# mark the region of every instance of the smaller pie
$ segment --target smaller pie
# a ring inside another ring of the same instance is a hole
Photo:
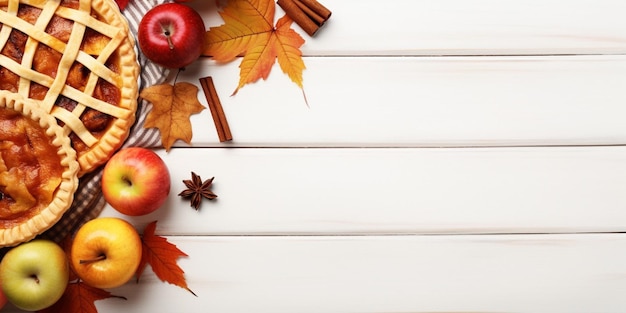
[[[69,138],[57,123],[56,118],[46,112],[33,100],[25,99],[18,94],[0,90],[0,247],[13,246],[31,239],[54,225],[70,207],[77,187],[79,166]]]

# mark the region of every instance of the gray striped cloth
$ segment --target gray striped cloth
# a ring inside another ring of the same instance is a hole
[[[50,239],[60,243],[68,234],[73,234],[78,228],[88,221],[98,216],[104,208],[105,204],[100,185],[102,167],[82,177],[72,205],[59,222],[39,237]],[[142,100],[138,104],[137,119],[124,146],[161,147],[161,140],[158,130],[154,128],[147,129],[143,128],[146,115],[150,108],[150,104]],[[139,63],[141,67],[141,74],[139,78],[139,89],[163,82],[167,77],[170,71],[152,63],[140,51],[136,46]],[[132,33],[136,35],[139,22],[149,9],[165,0],[132,0],[124,10],[123,14],[127,18]]]

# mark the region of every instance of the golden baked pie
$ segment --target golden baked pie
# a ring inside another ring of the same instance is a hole
[[[29,240],[54,225],[71,205],[78,183],[79,164],[76,159],[76,152],[72,149],[70,140],[53,116],[43,110],[35,101],[23,98],[18,94],[0,90],[0,246],[11,246]]]
[[[18,93],[24,97],[35,99],[44,110],[54,116],[70,138],[78,157],[81,175],[104,163],[124,142],[135,119],[138,91],[137,81],[139,72],[134,46],[134,40],[129,31],[128,24],[113,0],[0,0],[0,89]]]

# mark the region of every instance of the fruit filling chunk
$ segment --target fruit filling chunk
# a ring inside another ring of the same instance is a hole
[[[61,182],[64,169],[61,163],[61,159],[57,152],[58,148],[53,145],[52,140],[36,122],[10,109],[0,109],[0,225],[17,222],[28,218],[47,206],[51,202],[58,187]]]

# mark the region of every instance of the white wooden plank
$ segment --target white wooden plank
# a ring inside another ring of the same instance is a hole
[[[149,215],[131,219],[140,227],[156,219],[162,232],[169,235],[259,235],[328,234],[499,233],[592,232],[623,231],[626,217],[626,146],[613,147],[550,147],[538,148],[346,149],[174,149],[169,152],[159,151],[171,171],[172,191],[164,207]],[[191,170],[206,179],[215,176],[213,191],[220,197],[215,201],[204,201],[199,211],[192,209],[189,203],[176,195],[185,188],[181,180],[191,178]],[[111,208],[106,208],[102,216],[120,216]]]
[[[307,58],[304,84],[309,106],[305,103],[302,91],[275,67],[268,80],[246,86],[234,96],[230,96],[237,85],[239,72],[237,62],[223,66],[204,60],[182,73],[178,80],[199,84],[198,77],[212,76],[235,140],[225,145],[219,143],[209,109],[191,117],[193,128],[193,146],[399,146],[568,145],[591,144],[621,144],[626,142],[626,126],[622,117],[626,115],[626,56],[574,56],[569,57],[510,57],[338,58]],[[208,105],[201,90],[198,95],[203,105]],[[188,146],[180,141],[177,146]]]
[[[140,284],[130,283],[111,292],[128,297],[127,301],[111,299],[96,302],[99,312],[272,312],[514,312],[553,312],[557,313],[622,312],[626,304],[626,254],[620,252],[626,244],[625,234],[609,235],[532,235],[504,236],[302,237],[216,237],[198,238],[172,237],[168,239],[190,255],[178,262],[185,271],[189,286],[198,294],[197,298],[182,289],[160,282],[149,270]]]
[[[306,55],[426,55],[553,54],[571,54],[624,53],[626,49],[626,21],[622,18],[626,8],[626,2],[619,0],[571,0],[565,4],[559,0],[538,0],[516,1],[482,0],[392,0],[382,3],[377,0],[347,0],[335,1],[327,0],[321,2],[334,12],[330,19],[314,38],[309,37],[299,27],[294,26],[306,40],[303,50]],[[196,1],[193,5],[202,12],[207,27],[220,26],[223,22],[216,12],[215,1]],[[277,8],[276,19],[284,14],[281,9]]]

